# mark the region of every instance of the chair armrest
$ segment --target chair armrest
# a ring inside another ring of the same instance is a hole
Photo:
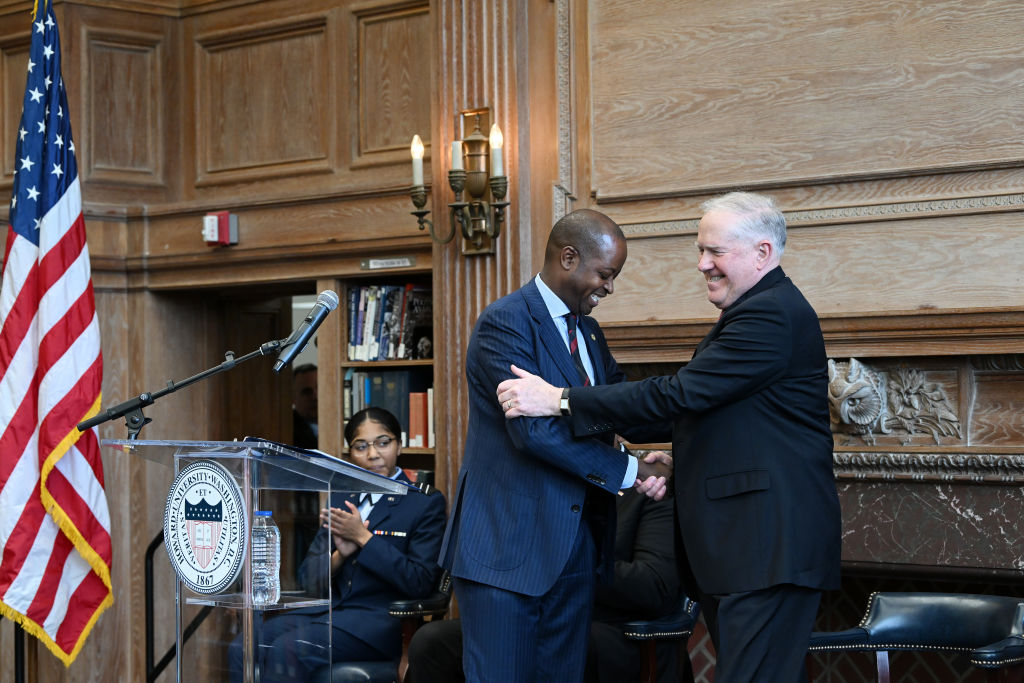
[[[996,669],[1024,662],[1024,636],[1014,635],[992,644],[977,648],[970,653],[970,660],[973,665],[983,668]]]
[[[396,617],[424,617],[428,616],[435,617],[444,615],[448,608],[450,596],[440,592],[436,592],[430,596],[423,598],[392,601],[389,606],[389,615]]]
[[[984,668],[1000,668],[1024,662],[1024,602],[1017,606],[1011,629],[1007,637],[997,642],[977,648],[970,653],[970,662],[976,666]]]
[[[977,647],[979,643],[994,642],[1007,635],[1020,602],[1019,598],[983,595],[932,593],[879,593],[871,594],[868,608],[858,627],[838,632],[813,632],[809,644],[809,651],[846,650],[927,650],[969,651]]]
[[[699,612],[699,604],[684,596],[676,610],[667,616],[650,620],[638,620],[627,622],[622,626],[625,637],[632,640],[642,640],[671,638],[689,636],[693,632]]]
[[[856,627],[847,630],[834,632],[815,632],[811,634],[808,651],[855,650],[867,650],[874,649],[869,633],[863,628]]]

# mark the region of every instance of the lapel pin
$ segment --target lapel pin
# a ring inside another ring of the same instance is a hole
[[[591,332],[590,337],[592,341],[596,341],[596,335],[592,333]]]

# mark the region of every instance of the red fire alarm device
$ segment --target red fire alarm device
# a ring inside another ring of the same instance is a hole
[[[237,216],[227,211],[219,211],[206,214],[203,220],[203,238],[208,246],[225,246],[238,243],[238,231]]]

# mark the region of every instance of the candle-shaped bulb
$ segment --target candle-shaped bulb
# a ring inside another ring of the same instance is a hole
[[[463,163],[462,142],[457,140],[451,143],[451,170],[460,170],[464,168]]]
[[[423,166],[424,146],[419,135],[414,135],[411,145],[411,152],[413,168],[413,186],[421,186],[424,184],[423,179]]]
[[[491,177],[504,176],[503,165],[502,151],[503,143],[503,136],[500,129],[497,124],[493,124],[490,130],[489,137],[489,142],[491,150]]]

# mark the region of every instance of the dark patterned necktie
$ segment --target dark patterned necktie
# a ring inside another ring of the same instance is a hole
[[[572,358],[580,376],[583,386],[590,386],[591,382],[587,373],[580,354],[578,346],[577,333],[577,316],[571,312],[565,315],[567,323],[569,347]]]

